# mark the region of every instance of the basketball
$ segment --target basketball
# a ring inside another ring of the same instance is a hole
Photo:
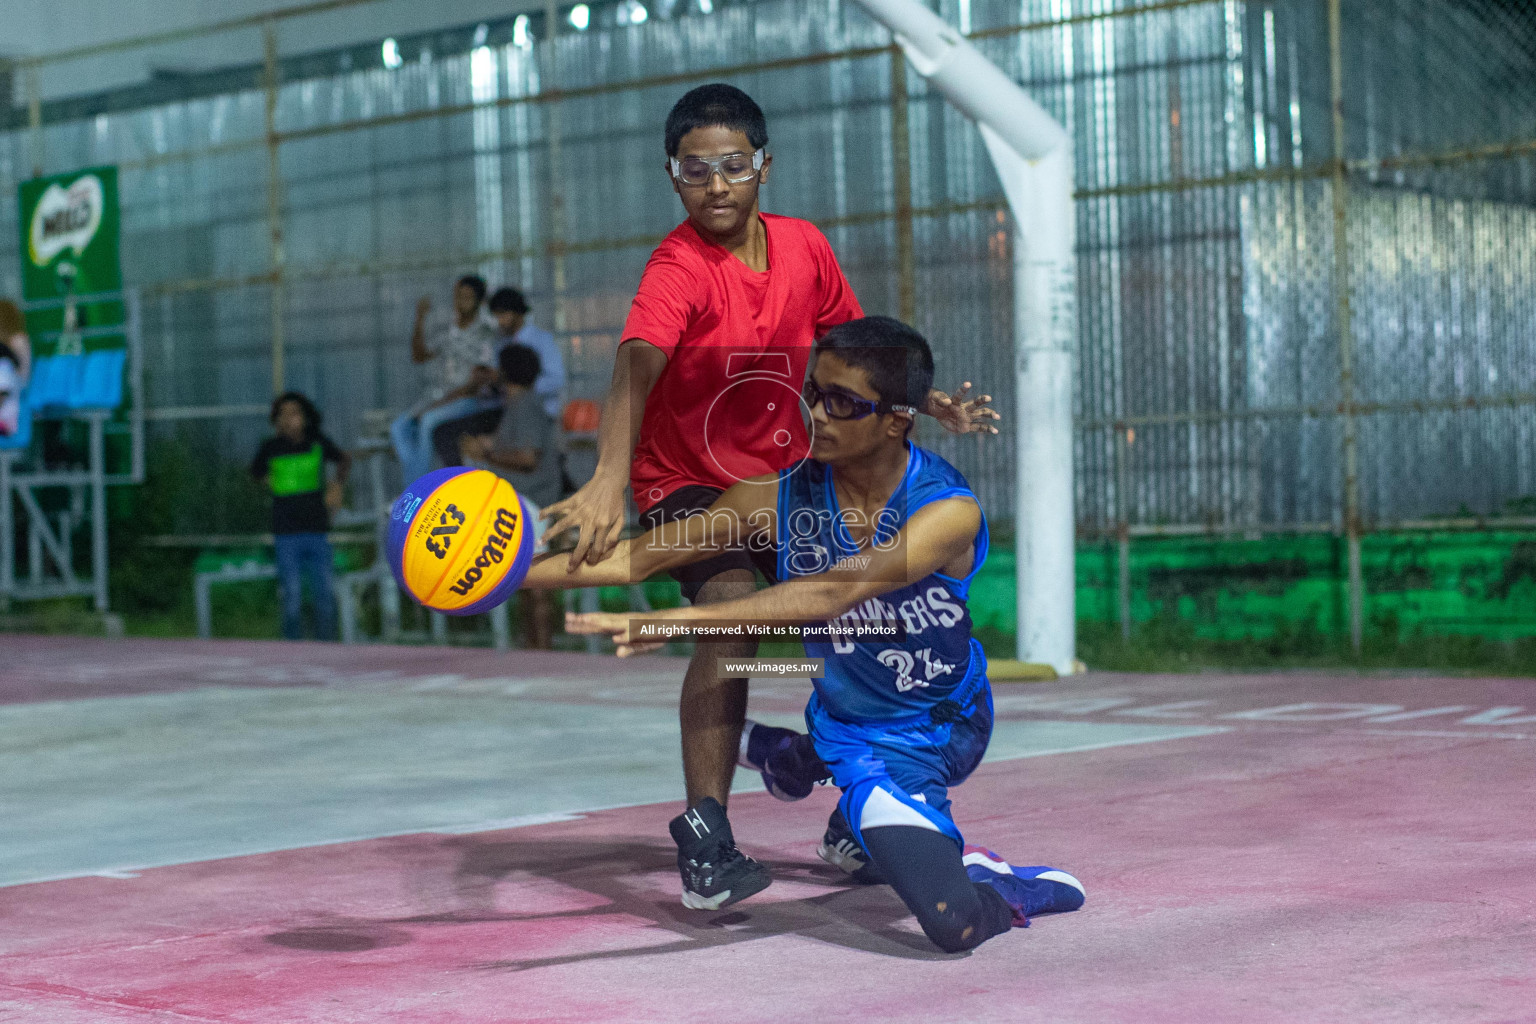
[[[433,471],[417,479],[396,501],[391,510],[387,549],[391,569],[398,584],[422,606],[451,615],[471,615],[484,612],[504,602],[521,584],[531,564],[535,539],[518,494],[508,482],[486,470],[454,467]]]

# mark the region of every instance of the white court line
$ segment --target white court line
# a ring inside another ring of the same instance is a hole
[[[1155,736],[1147,736],[1105,741],[1051,749],[1018,753],[985,758],[983,764],[1046,756],[1084,752],[1122,746],[1137,745],[1231,732],[1235,731],[1232,727],[1213,726],[1209,727],[1196,727]]]
[[[293,845],[248,848],[210,858],[194,858],[125,865],[0,883],[0,889],[17,886],[86,878],[134,879],[142,872],[160,868],[215,862],[225,860],[414,835],[461,835],[582,819],[586,814],[656,804],[655,800],[585,808],[579,811],[533,814],[512,818],[449,826],[416,828],[382,833],[358,835]]]
[[[462,824],[408,829],[374,834],[357,835],[302,844],[244,849],[210,858],[194,858],[115,866],[52,876],[44,876],[0,883],[0,889],[19,886],[97,877],[129,881],[149,870],[232,859],[414,835],[466,835],[579,820],[590,814],[670,802],[645,800],[526,815]],[[1137,745],[1230,732],[1232,727],[1193,727],[1155,736],[1144,736],[1002,755],[985,759],[984,764],[1023,759],[1091,751],[1121,746]],[[770,796],[763,788],[732,794],[735,800],[751,796]]]
[[[584,813],[560,812],[547,812],[547,813],[523,815],[502,819],[480,821],[472,824],[431,829],[427,831],[431,834],[462,835],[578,820],[584,817]]]
[[[1389,729],[1342,729],[1338,730],[1316,730],[1320,732],[1355,732],[1363,735],[1382,736],[1397,736],[1451,738],[1496,739],[1529,740],[1536,737],[1531,734],[1523,734],[1488,732],[1477,732],[1461,730],[1411,730]]]

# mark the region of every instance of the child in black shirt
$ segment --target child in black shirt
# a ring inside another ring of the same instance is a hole
[[[269,417],[277,435],[264,441],[251,465],[251,473],[271,489],[273,528],[284,638],[302,640],[302,578],[308,575],[315,613],[316,637],[322,640],[335,638],[336,608],[332,578],[333,553],[326,536],[329,526],[329,510],[340,507],[351,458],[320,430],[321,414],[306,396],[290,391],[274,400]],[[325,465],[328,461],[336,464],[335,477],[327,484]]]

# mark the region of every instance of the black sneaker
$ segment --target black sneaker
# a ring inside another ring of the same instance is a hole
[[[713,798],[708,797],[670,822],[669,829],[679,849],[678,864],[683,886],[682,903],[690,909],[717,910],[760,892],[771,883],[771,874],[766,866],[740,852],[736,846],[724,807]]]
[[[760,772],[767,791],[782,801],[796,801],[807,797],[817,785],[830,781],[831,773],[816,754],[809,736],[790,729],[768,726],[748,719],[743,727],[739,749],[738,762],[739,766]]]
[[[819,858],[852,876],[853,880],[862,884],[887,884],[887,880],[866,851],[858,842],[840,808],[834,808],[821,844],[817,851]]]

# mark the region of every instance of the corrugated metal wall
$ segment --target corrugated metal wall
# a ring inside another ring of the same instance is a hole
[[[1084,528],[1338,528],[1346,511],[1346,438],[1358,453],[1359,508],[1367,524],[1468,511],[1488,515],[1535,493],[1536,339],[1536,5],[1496,0],[1347,0],[1340,42],[1346,164],[1335,163],[1326,0],[1185,0],[1137,5],[1114,0],[942,0],[941,11],[1068,126],[1076,142],[1079,258],[1078,519]],[[130,109],[104,101],[101,113],[0,132],[0,179],[12,190],[40,148],[46,172],[97,163],[122,164],[124,259],[130,281],[143,290],[151,408],[258,405],[271,393],[274,287],[283,316],[285,384],[314,394],[342,438],[358,431],[365,410],[406,407],[419,387],[407,353],[413,305],[424,292],[446,306],[451,279],[470,270],[521,287],[568,347],[575,394],[601,394],[625,311],[649,249],[682,215],[661,170],[661,122],[684,89],[715,76],[745,87],[768,111],[775,165],[766,208],[822,223],[868,310],[897,314],[905,293],[937,350],[941,382],[975,379],[1011,411],[1011,227],[976,129],[907,73],[909,153],[894,147],[889,37],[846,0],[767,0],[699,9],[698,1],[640,25],[558,34],[552,46],[495,23],[473,47],[400,40],[401,67],[281,53],[272,119],[280,192],[281,268],[268,215],[269,148],[262,54],[222,92],[189,79],[189,99]],[[965,470],[999,520],[1011,514],[1012,435],[988,440],[925,436]],[[265,425],[251,414],[159,423],[214,457],[243,458]],[[898,258],[899,159],[908,160],[915,263],[906,282]],[[0,205],[0,292],[15,292],[15,207]],[[1340,290],[1348,297],[1352,376],[1342,389]],[[215,530],[233,519],[215,508],[197,526]],[[1332,189],[1346,185],[1340,235]],[[1342,277],[1333,257],[1338,237],[1348,245]]]

